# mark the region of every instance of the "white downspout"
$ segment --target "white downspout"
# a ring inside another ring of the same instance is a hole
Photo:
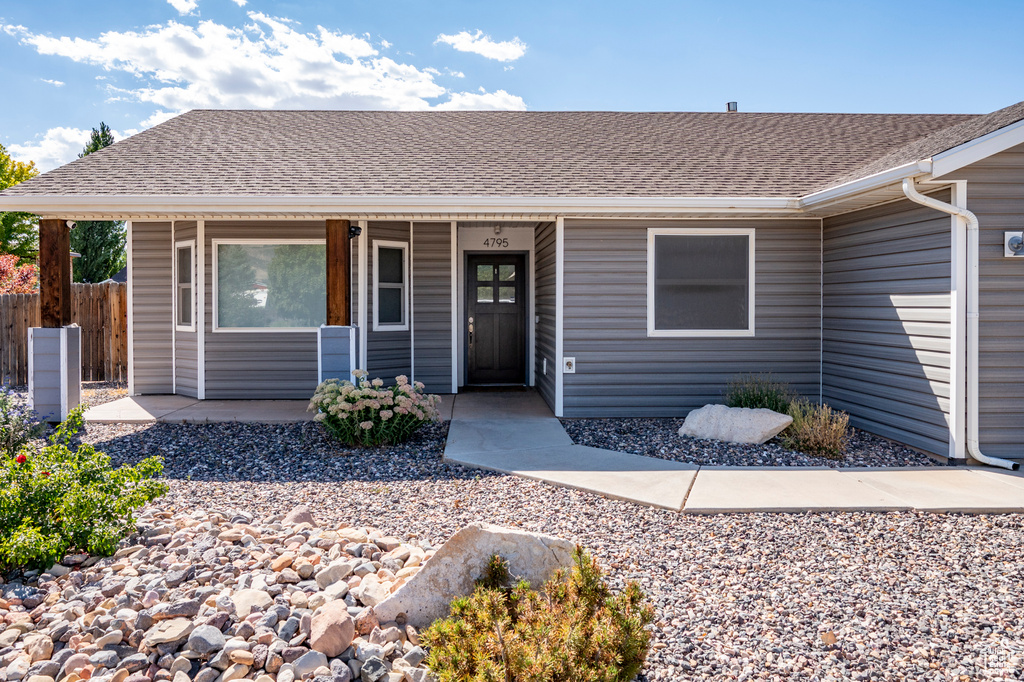
[[[917,191],[913,176],[902,181],[903,192],[911,201],[966,220],[967,238],[967,350],[967,427],[966,444],[969,455],[981,463],[1017,471],[1019,464],[1011,460],[984,455],[980,450],[979,441],[979,295],[979,220],[973,212],[923,195]]]

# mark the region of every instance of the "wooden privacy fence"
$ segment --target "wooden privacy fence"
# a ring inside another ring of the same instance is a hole
[[[108,282],[96,284],[72,284],[72,321],[81,327],[82,359],[82,379],[86,381],[127,381],[127,287],[125,283]],[[27,341],[29,328],[40,324],[39,294],[0,294],[0,384],[23,385],[27,383],[28,369],[28,354]]]

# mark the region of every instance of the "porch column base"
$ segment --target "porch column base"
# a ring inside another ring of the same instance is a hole
[[[33,327],[28,330],[28,371],[29,405],[44,421],[57,422],[65,420],[70,411],[81,403],[81,328],[75,325],[60,327]]]
[[[358,368],[359,351],[358,347],[359,329],[355,326],[338,326],[322,325],[318,330],[318,383],[332,378],[352,381],[352,371]]]

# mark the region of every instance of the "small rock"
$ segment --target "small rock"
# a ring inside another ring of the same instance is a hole
[[[212,625],[201,625],[193,630],[189,636],[187,647],[191,650],[204,655],[223,649],[226,642],[224,634],[217,628]]]
[[[235,605],[236,610],[236,614],[239,619],[245,619],[252,611],[253,607],[257,607],[262,610],[267,608],[273,603],[273,599],[266,591],[255,589],[244,589],[236,592],[232,595],[232,599]]]
[[[310,638],[310,645],[312,649],[323,653],[332,658],[340,655],[351,644],[355,634],[356,626],[352,618],[348,613],[346,604],[342,601],[332,601],[320,608],[312,619]]]
[[[233,663],[240,664],[250,667],[254,664],[255,658],[252,652],[243,650],[236,650],[229,653],[229,658]]]
[[[287,526],[297,525],[301,523],[308,523],[315,526],[316,524],[308,506],[304,505],[298,505],[291,510],[280,523]]]
[[[364,682],[379,682],[388,676],[388,670],[384,662],[381,658],[372,657],[363,662],[360,671],[360,679]]]
[[[218,679],[218,682],[228,682],[245,677],[249,672],[249,666],[236,663],[228,667],[221,675]]]
[[[42,635],[31,635],[25,639],[25,644],[24,651],[29,655],[31,663],[51,658],[54,646],[53,642],[48,636]]]
[[[313,650],[304,654],[293,662],[293,666],[295,677],[300,680],[311,674],[319,667],[328,667],[328,660],[326,655],[319,651]]]

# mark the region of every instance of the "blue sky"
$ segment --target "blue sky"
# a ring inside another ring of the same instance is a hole
[[[1024,2],[1013,0],[915,3],[881,2],[757,2],[742,0],[655,2],[586,2],[566,1],[464,2],[384,0],[144,0],[85,3],[80,0],[3,0],[0,4],[0,79],[7,104],[0,109],[0,140],[17,159],[34,160],[45,170],[75,158],[92,128],[104,120],[121,138],[190,108],[490,108],[544,110],[656,110],[721,111],[726,101],[737,100],[742,111],[985,113],[1024,99]]]

